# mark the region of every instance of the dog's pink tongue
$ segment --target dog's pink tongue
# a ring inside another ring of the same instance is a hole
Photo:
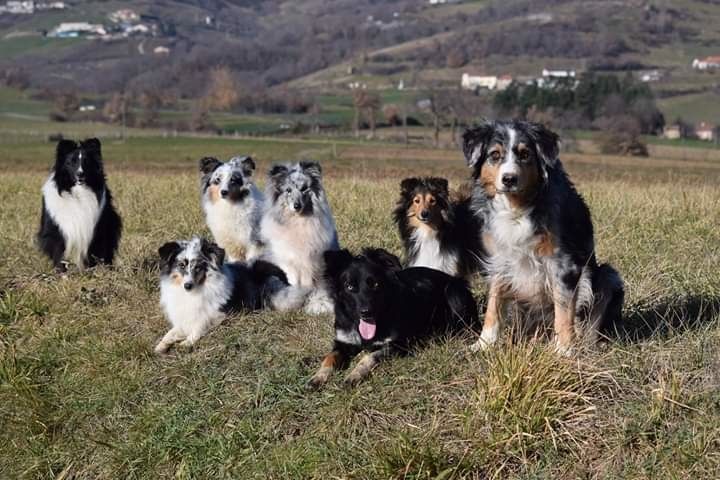
[[[366,340],[370,340],[374,337],[376,330],[376,325],[366,322],[361,319],[359,325],[359,332],[362,338]]]

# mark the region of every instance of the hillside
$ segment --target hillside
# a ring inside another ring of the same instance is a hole
[[[183,99],[203,95],[211,68],[221,65],[231,68],[246,89],[284,86],[322,92],[347,90],[347,83],[358,82],[380,89],[393,88],[401,81],[407,88],[424,88],[431,84],[455,88],[463,72],[488,75],[537,76],[543,68],[636,72],[658,70],[661,78],[651,84],[668,119],[681,115],[691,120],[713,120],[720,117],[718,75],[692,70],[691,59],[720,53],[720,2],[713,0],[646,1],[564,0],[469,1],[438,6],[410,0],[386,1],[282,1],[146,1],[68,2],[65,10],[47,10],[25,15],[0,14],[0,68],[35,89],[70,90],[104,96],[117,91],[171,90]],[[41,35],[62,22],[91,22],[118,29],[120,25],[109,20],[108,14],[120,9],[132,9],[151,31],[124,36],[115,33],[104,39],[50,38]]]

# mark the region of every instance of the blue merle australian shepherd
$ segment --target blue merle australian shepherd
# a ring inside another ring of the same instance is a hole
[[[37,237],[39,247],[52,261],[56,269],[61,272],[66,271],[69,261],[81,269],[94,266],[99,263],[111,264],[119,244],[122,227],[121,220],[113,206],[111,193],[107,185],[102,163],[101,144],[98,139],[92,138],[77,143],[69,140],[62,140],[57,144],[54,168],[42,188],[42,210],[40,227]]]
[[[458,193],[452,198],[445,178],[434,177],[406,178],[400,183],[401,190],[394,216],[405,251],[405,263],[407,267],[420,266],[437,269],[453,276],[467,277],[481,268],[483,254],[480,239],[480,218],[473,214],[471,207],[471,195]]]
[[[569,179],[558,157],[559,151],[558,136],[539,124],[517,121],[487,122],[466,131],[463,136],[463,151],[474,180],[473,208],[483,221],[483,243],[488,252],[486,265],[489,290],[487,307],[481,337],[474,346],[475,350],[492,345],[498,338],[509,301],[522,309],[524,319],[551,320],[555,333],[557,351],[569,354],[576,339],[596,340],[599,328],[620,318],[624,295],[623,283],[617,271],[608,264],[598,264],[595,254],[593,226],[589,209]]]
[[[154,349],[158,353],[166,353],[176,342],[185,347],[191,347],[202,337],[232,314],[269,307],[284,311],[289,303],[296,303],[297,290],[288,288],[284,273],[274,265],[259,259],[251,264],[243,262],[225,262],[225,251],[215,243],[199,237],[188,240],[174,241],[164,244],[159,250],[161,268],[160,277],[160,302],[171,327]]]
[[[201,184],[201,203],[208,226],[217,244],[224,249],[230,261],[254,259],[261,254],[262,246],[259,236],[259,226],[263,211],[264,197],[262,193],[255,185],[252,177],[256,167],[252,157],[234,157],[226,163],[212,157],[205,157],[200,160]]]
[[[299,163],[274,165],[271,169],[266,187],[266,208],[261,224],[261,238],[265,245],[264,258],[275,264],[285,272],[290,285],[308,291],[308,298],[304,309],[311,314],[332,312],[332,303],[327,293],[323,279],[324,260],[322,255],[326,250],[338,250],[338,239],[334,219],[322,184],[321,167],[317,162],[301,162]]]

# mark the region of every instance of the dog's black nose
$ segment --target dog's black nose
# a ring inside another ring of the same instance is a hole
[[[518,179],[519,181],[517,174],[507,173],[502,175],[502,183],[504,186],[509,188],[514,187],[518,185]]]
[[[426,220],[429,218],[430,214],[428,210],[422,210],[420,213],[420,217],[422,220]]]
[[[227,197],[227,196],[229,192],[228,190],[224,189],[220,191],[222,197]]]
[[[300,211],[302,207],[302,206],[300,202],[294,202],[293,206],[296,211]]]
[[[372,317],[372,313],[371,310],[367,309],[361,309],[360,312],[360,316],[363,318],[368,318]]]
[[[184,289],[188,291],[192,289],[193,288],[193,284],[191,282],[188,282],[184,283]]]

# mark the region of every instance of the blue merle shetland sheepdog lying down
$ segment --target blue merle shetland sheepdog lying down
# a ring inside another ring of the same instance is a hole
[[[113,199],[104,174],[100,140],[93,138],[78,142],[63,139],[57,145],[55,163],[51,173],[42,188],[42,215],[37,240],[39,247],[52,261],[57,271],[65,272],[70,261],[81,269],[94,266],[99,263],[112,264],[121,236],[122,222],[113,205]]]
[[[270,170],[266,190],[266,208],[261,224],[261,238],[265,245],[265,252],[263,256],[283,270],[290,285],[308,291],[308,296],[304,311],[313,314],[332,312],[332,303],[327,293],[323,280],[323,251],[339,249],[338,239],[333,215],[322,184],[321,167],[317,162],[302,162],[298,163],[274,165]]]
[[[259,237],[259,226],[263,211],[264,197],[253,181],[253,173],[256,167],[252,157],[235,157],[224,163],[213,157],[205,157],[200,160],[201,184],[202,193],[201,202],[208,226],[217,244],[226,251],[227,256],[232,261],[255,259],[262,252],[262,244]]]
[[[595,254],[593,226],[589,209],[569,179],[558,157],[559,151],[558,136],[539,124],[517,121],[485,122],[465,132],[463,138],[463,151],[474,180],[473,208],[483,221],[483,242],[489,254],[486,263],[489,291],[487,307],[481,337],[474,346],[475,350],[492,345],[498,338],[509,301],[520,307],[526,320],[551,320],[555,333],[557,351],[569,354],[577,337],[594,343],[601,327],[620,319],[624,296],[624,285],[618,272],[608,264],[598,264]]]
[[[173,344],[180,342],[181,346],[190,347],[212,329],[219,325],[229,314],[269,307],[285,311],[286,305],[298,303],[297,290],[288,288],[285,274],[276,266],[258,259],[253,264],[225,262],[225,252],[218,245],[203,238],[195,237],[188,241],[175,241],[164,244],[158,251],[161,263],[160,282],[160,303],[172,327],[154,349],[158,353],[166,353]]]
[[[419,341],[458,330],[463,327],[476,325],[478,318],[477,305],[464,279],[453,277],[437,270],[421,267],[403,269],[397,257],[382,249],[367,249],[355,256],[346,250],[325,252],[326,274],[334,301],[335,318],[334,322],[335,336],[332,352],[325,356],[319,369],[309,382],[310,387],[317,388],[326,383],[335,369],[347,366],[352,358],[363,350],[368,352],[346,377],[346,383],[355,384],[364,379],[379,362],[393,355],[408,353]]]
[[[401,192],[394,214],[394,220],[398,227],[405,252],[405,265],[409,267],[420,266],[437,269],[453,276],[467,277],[480,270],[484,256],[480,240],[480,218],[474,215],[470,207],[472,195],[457,194],[456,198],[452,198],[445,178],[429,177],[423,178],[406,178],[401,183]]]

